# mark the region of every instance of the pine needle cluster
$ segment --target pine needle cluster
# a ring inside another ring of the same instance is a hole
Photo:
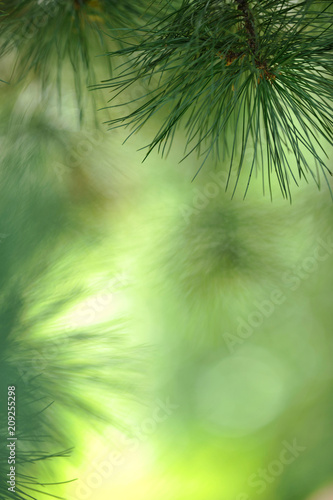
[[[277,0],[252,1],[244,0],[184,0],[179,8],[139,30],[137,42],[124,39],[124,47],[109,54],[113,57],[129,58],[118,66],[118,75],[98,86],[113,91],[110,107],[120,107],[118,95],[133,85],[143,84],[148,90],[141,99],[136,100],[134,109],[110,120],[110,127],[130,126],[135,133],[157,114],[160,118],[161,125],[147,147],[146,157],[156,148],[165,156],[172,143],[177,128],[181,122],[186,131],[185,158],[194,151],[202,160],[202,165],[212,153],[216,160],[222,155],[229,163],[229,171],[237,169],[236,188],[241,170],[246,168],[248,175],[246,193],[252,176],[259,169],[262,173],[263,187],[272,193],[272,175],[276,176],[284,197],[291,198],[290,181],[297,183],[299,179],[312,177],[319,187],[321,175],[328,181],[329,170],[325,145],[333,145],[333,69],[332,65],[333,21],[332,2]]]

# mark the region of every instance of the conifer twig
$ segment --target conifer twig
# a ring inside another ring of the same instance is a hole
[[[142,128],[151,118],[164,110],[160,128],[147,146],[146,158],[154,148],[166,155],[179,124],[183,122],[187,136],[184,158],[193,152],[202,158],[202,165],[214,153],[214,159],[229,158],[229,170],[236,168],[238,177],[243,169],[247,168],[249,180],[246,191],[255,172],[261,170],[264,183],[272,194],[272,173],[276,175],[283,196],[291,198],[290,181],[310,177],[320,186],[319,171],[327,181],[327,174],[331,175],[326,159],[325,144],[333,145],[333,102],[332,33],[333,23],[332,2],[273,0],[250,2],[246,0],[199,0],[195,2],[183,0],[180,7],[160,20],[138,31],[138,41],[129,41],[124,48],[109,54],[114,58],[119,56],[128,58],[128,63],[122,64],[117,76],[105,81],[98,87],[111,89],[112,93],[110,108],[119,107],[119,102],[111,103],[123,92],[134,84],[143,83],[147,90],[145,96],[133,103],[131,112],[109,120],[110,127],[132,126],[133,133]],[[123,102],[126,106],[131,105],[131,100]]]

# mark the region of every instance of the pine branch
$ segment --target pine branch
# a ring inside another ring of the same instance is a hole
[[[248,36],[248,43],[251,50],[255,55],[257,51],[257,38],[255,30],[255,21],[252,13],[249,8],[248,2],[245,0],[236,0],[236,4],[238,4],[238,9],[241,11],[244,18],[244,26]]]
[[[215,0],[193,2],[184,0],[180,8],[153,24],[139,30],[140,41],[133,43],[130,39],[125,47],[109,54],[113,57],[129,57],[128,63],[120,66],[117,76],[103,82],[98,88],[109,88],[113,92],[110,108],[119,108],[119,102],[111,103],[125,90],[135,84],[143,84],[148,90],[131,112],[110,120],[110,128],[132,126],[133,133],[139,130],[158,113],[163,124],[147,147],[146,157],[156,148],[165,155],[172,142],[176,128],[183,123],[187,137],[184,158],[193,152],[202,158],[202,166],[213,153],[218,161],[221,150],[224,158],[229,158],[229,172],[236,167],[238,176],[244,167],[248,170],[249,183],[254,173],[261,169],[264,182],[272,193],[272,173],[276,174],[283,196],[291,198],[290,181],[310,177],[320,186],[319,170],[326,180],[331,173],[326,163],[324,142],[333,145],[333,88],[332,83],[333,71],[331,62],[333,37],[332,2],[302,1],[296,4],[287,0],[265,0],[257,3],[244,0],[227,1]],[[131,105],[130,100],[123,104]]]

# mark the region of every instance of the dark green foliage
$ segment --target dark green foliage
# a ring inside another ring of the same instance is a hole
[[[49,406],[53,402],[45,396],[45,391],[39,387],[40,378],[30,385],[26,385],[14,365],[8,362],[8,348],[13,348],[13,345],[2,345],[1,360],[1,384],[0,388],[1,404],[0,414],[1,424],[0,474],[2,479],[0,486],[0,497],[4,500],[11,499],[24,500],[29,498],[37,500],[45,496],[61,498],[53,493],[59,483],[43,483],[38,478],[43,467],[51,468],[56,466],[59,458],[65,459],[70,456],[72,449],[63,449],[63,444],[54,437],[58,434],[57,424],[48,418]],[[9,384],[15,384],[16,410],[16,435],[17,439],[15,453],[15,493],[8,491],[9,469],[8,459],[9,453],[7,435],[7,401]],[[35,471],[39,468],[39,472],[36,476]],[[2,352],[6,355],[6,359],[2,356]]]
[[[237,169],[236,188],[241,170],[245,169],[250,180],[259,168],[262,172],[263,187],[271,192],[272,174],[277,177],[283,196],[290,198],[290,180],[298,183],[298,179],[312,177],[319,187],[321,172],[326,180],[330,170],[326,163],[325,144],[333,145],[333,87],[332,80],[333,16],[330,2],[275,0],[251,2],[245,0],[225,1],[218,0],[196,1],[184,0],[178,10],[138,31],[139,41],[133,43],[131,38],[120,50],[111,53],[112,57],[128,57],[128,61],[120,65],[118,76],[104,82],[99,87],[111,88],[114,99],[133,84],[143,84],[148,89],[142,99],[134,103],[133,110],[110,120],[110,127],[131,126],[135,132],[158,113],[161,118],[161,126],[147,147],[147,157],[155,147],[163,154],[167,154],[178,125],[182,123],[186,130],[185,157],[195,151],[205,161],[213,152],[217,160],[221,156],[228,159],[230,169]],[[117,108],[120,104],[118,99],[111,107]]]

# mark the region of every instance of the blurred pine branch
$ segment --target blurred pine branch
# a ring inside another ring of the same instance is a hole
[[[69,66],[72,71],[72,75],[81,121],[83,117],[87,103],[85,96],[87,86],[99,80],[103,74],[111,76],[111,62],[104,58],[102,71],[99,67],[99,61],[97,57],[106,53],[110,45],[110,38],[104,33],[120,27],[132,27],[139,22],[144,13],[140,6],[129,1],[117,2],[113,0],[9,0],[0,2],[1,15],[0,20],[0,57],[9,54],[16,54],[16,59],[11,80],[13,82],[24,78],[31,73],[39,78],[43,88],[53,84],[57,86],[59,95],[61,95],[62,82]],[[94,95],[90,93],[90,98],[94,99]]]
[[[15,107],[1,114],[0,138],[3,156],[0,163],[0,211],[1,215],[0,254],[0,401],[0,432],[1,438],[0,461],[0,473],[2,480],[9,471],[7,440],[7,386],[15,386],[17,395],[17,469],[16,494],[8,492],[5,480],[0,489],[0,497],[6,499],[41,498],[41,494],[56,497],[57,481],[53,486],[43,482],[43,469],[53,476],[58,464],[53,458],[69,456],[69,449],[77,445],[77,428],[93,423],[96,430],[105,422],[123,429],[122,406],[138,394],[140,382],[138,376],[142,355],[141,350],[128,345],[125,336],[126,324],[123,318],[115,318],[93,328],[82,320],[91,312],[83,300],[92,293],[84,279],[78,279],[81,262],[98,243],[86,221],[82,221],[76,211],[76,202],[70,195],[66,176],[59,177],[48,157],[66,160],[71,143],[69,134],[48,123],[48,118],[40,111],[23,116]],[[80,308],[73,320],[67,316],[75,306]],[[92,271],[88,267],[86,277]]]

